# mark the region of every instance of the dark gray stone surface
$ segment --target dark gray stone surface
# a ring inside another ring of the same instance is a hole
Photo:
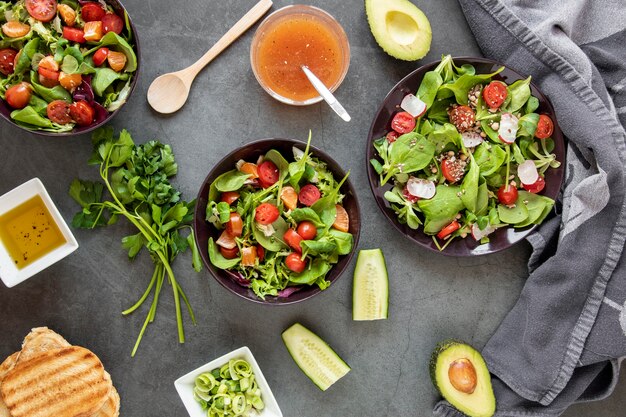
[[[314,142],[352,172],[351,178],[359,192],[364,227],[359,248],[381,247],[386,255],[390,277],[390,320],[362,324],[351,321],[351,269],[331,288],[305,303],[289,307],[263,307],[235,297],[220,287],[206,270],[198,274],[191,270],[188,256],[178,259],[174,268],[195,309],[198,323],[194,328],[186,318],[186,344],[178,345],[170,287],[163,291],[156,322],[149,328],[136,358],[129,356],[147,308],[125,318],[120,314],[142,294],[150,278],[152,264],[147,255],[129,263],[119,241],[131,229],[125,224],[93,231],[74,231],[81,248],[68,258],[11,290],[0,284],[0,358],[19,349],[22,338],[32,327],[46,325],[64,335],[70,342],[90,348],[101,357],[122,397],[122,416],[186,416],[172,381],[218,356],[245,345],[251,348],[286,416],[428,416],[437,397],[428,377],[428,357],[436,342],[447,337],[461,338],[481,348],[515,301],[524,282],[529,248],[525,243],[498,254],[471,259],[452,259],[422,250],[398,235],[379,213],[366,182],[364,154],[367,131],[379,103],[394,84],[417,66],[437,59],[441,54],[472,55],[480,54],[457,3],[452,1],[419,2],[434,28],[431,53],[420,63],[404,63],[389,57],[376,45],[367,25],[362,1],[311,1],[336,16],[348,34],[352,50],[351,68],[337,95],[354,119],[345,124],[323,104],[299,109],[275,102],[258,85],[249,66],[249,48],[253,30],[243,36],[198,76],[186,107],[167,118],[153,113],[145,100],[148,85],[157,75],[189,65],[205,52],[254,2],[239,0],[224,2],[189,0],[183,2],[127,0],[126,5],[139,30],[143,53],[142,70],[135,94],[112,124],[117,129],[128,128],[138,143],[157,138],[172,144],[181,170],[175,181],[188,199],[194,197],[209,169],[227,152],[254,139],[269,137],[305,138],[311,128]],[[73,177],[96,178],[97,170],[85,164],[91,151],[90,138],[48,139],[25,133],[3,122],[0,126],[0,195],[33,177],[40,177],[68,222],[77,208],[66,193]],[[293,363],[280,338],[281,331],[298,320],[324,338],[351,366],[353,371],[325,393],[319,391]],[[566,416],[619,416],[626,405],[626,382],[622,381],[613,397],[606,402],[574,407]],[[273,9],[290,3],[278,0]]]

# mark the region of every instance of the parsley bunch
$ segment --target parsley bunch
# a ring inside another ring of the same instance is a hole
[[[132,352],[135,355],[148,324],[154,321],[160,293],[166,276],[173,290],[178,330],[179,342],[184,343],[184,332],[181,308],[181,298],[187,307],[191,320],[195,324],[194,314],[186,296],[172,271],[171,264],[178,254],[191,248],[193,268],[197,271],[201,271],[201,261],[190,224],[192,220],[195,201],[187,202],[181,200],[180,193],[169,183],[169,178],[175,175],[178,169],[171,147],[155,140],[136,146],[127,130],[123,130],[114,138],[113,128],[101,128],[95,132],[92,139],[94,152],[88,164],[99,165],[99,172],[103,182],[75,179],[70,186],[70,195],[83,209],[73,217],[72,226],[79,228],[92,228],[114,224],[122,216],[135,226],[138,233],[124,237],[122,243],[132,261],[145,246],[156,266],[147,289],[135,304],[123,312],[124,316],[133,312],[153,293],[152,303]],[[110,198],[103,200],[105,188]],[[186,238],[180,233],[188,228]]]

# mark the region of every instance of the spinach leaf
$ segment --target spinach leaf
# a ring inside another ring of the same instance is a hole
[[[428,136],[428,141],[432,143],[435,147],[435,153],[439,153],[443,151],[448,143],[452,143],[456,147],[461,147],[462,138],[460,134],[455,127],[455,126],[449,123],[446,123],[441,126],[437,126]]]
[[[66,101],[72,103],[72,98],[69,92],[59,85],[52,88],[48,88],[43,86],[38,83],[37,73],[31,70],[31,85],[36,93],[49,103],[56,100],[61,100]]]
[[[517,133],[517,137],[525,137],[531,139],[533,138],[538,124],[539,119],[539,115],[535,113],[528,113],[521,117],[518,122],[519,129]]]
[[[424,214],[425,218],[424,231],[429,234],[433,234],[437,233],[445,226],[452,222],[458,213],[465,207],[463,202],[460,197],[461,195],[461,187],[455,186],[438,185],[436,188],[436,193],[434,197],[428,200],[424,199],[418,201],[418,206]]]
[[[213,240],[213,238],[209,238],[208,245],[208,251],[210,260],[212,264],[216,267],[220,269],[229,269],[235,267],[240,262],[241,258],[226,259],[220,252]]]
[[[31,106],[36,112],[45,117],[47,117],[47,107],[48,103],[44,100],[35,95],[31,95],[31,97],[29,101],[29,106]]]
[[[281,179],[284,180],[289,173],[289,164],[285,158],[283,157],[281,153],[273,149],[265,154],[264,158],[272,162],[276,165],[279,170]]]
[[[19,110],[14,110],[10,115],[13,120],[29,125],[44,128],[54,128],[53,123],[48,119],[41,116],[32,106],[29,105]]]
[[[466,208],[472,213],[476,213],[478,194],[479,170],[481,170],[470,153],[470,170],[466,173],[461,186],[461,199]]]
[[[538,109],[539,105],[539,101],[536,97],[532,96],[528,98],[528,100],[525,107],[525,113],[532,113],[536,111]]]
[[[506,157],[506,153],[501,146],[484,142],[476,148],[473,156],[480,169],[480,172],[485,178],[491,175],[499,169],[505,161]]]
[[[481,179],[478,187],[476,203],[476,208],[475,212],[476,216],[482,216],[486,214],[488,209],[489,201],[489,193],[487,184],[485,180]],[[481,230],[485,228],[482,226]]]
[[[307,160],[308,161],[310,157],[309,152],[311,137],[311,131],[309,131],[309,135],[306,147],[304,152],[300,159],[289,164],[288,167],[288,172],[290,176],[289,182],[294,189],[299,192],[300,188],[299,183],[306,171]]]
[[[525,221],[515,224],[515,227],[525,227],[535,223],[545,211],[547,205],[551,211],[554,201],[546,197],[525,191],[519,191],[517,203],[525,205],[528,211],[528,217]]]
[[[506,104],[505,110],[512,113],[517,111],[524,106],[531,96],[530,85],[531,78],[530,76],[526,79],[517,81],[507,87],[508,92],[508,96],[510,100],[507,106]]]
[[[299,274],[292,274],[289,279],[289,282],[295,284],[305,284],[309,285],[315,283],[320,277],[324,277],[329,270],[331,269],[331,265],[325,260],[321,258],[315,258],[311,263],[306,270]]]
[[[105,46],[109,47],[113,47],[126,55],[127,61],[124,71],[127,73],[136,71],[137,67],[137,60],[136,55],[132,47],[121,37],[114,32],[108,32],[100,41],[97,46],[89,50],[83,54],[84,57],[89,56],[100,48]]]
[[[330,229],[329,234],[334,240],[336,244],[337,253],[340,255],[345,255],[349,254],[352,250],[353,246],[353,234],[344,232],[334,229]]]
[[[282,239],[285,232],[289,229],[289,224],[281,217],[278,218],[272,225],[274,231],[271,236],[266,236],[264,232],[258,227],[258,224],[254,223],[252,227],[255,240],[267,250],[277,252],[288,247]]]
[[[323,238],[318,240],[303,240],[300,244],[301,248],[308,254],[316,256],[325,253],[332,253],[337,249],[337,245],[330,235]]]
[[[420,99],[425,103],[427,108],[431,107],[436,97],[439,87],[443,84],[443,80],[441,76],[438,72],[434,71],[429,71],[425,73],[421,83],[416,94],[416,96]]]
[[[236,191],[240,189],[244,185],[245,181],[249,179],[250,175],[242,172],[238,170],[231,170],[226,173],[221,175],[216,179],[214,183],[217,190],[221,192]]]
[[[468,94],[470,89],[476,85],[485,82],[490,81],[492,77],[501,72],[505,67],[501,67],[491,74],[480,74],[478,75],[464,74],[451,83],[443,84],[440,88],[438,97],[445,98],[449,92],[452,92],[458,103],[467,105],[468,101]]]
[[[509,207],[501,204],[497,206],[499,218],[503,223],[514,224],[524,222],[528,218],[529,214],[528,210],[525,204],[524,205],[518,196],[518,199],[514,205]]]
[[[387,174],[381,182],[381,186],[385,184],[395,175],[401,173],[409,173],[418,171],[428,166],[435,153],[435,147],[432,143],[419,133],[412,132],[401,136],[395,141],[391,147],[389,154],[389,165],[383,167],[387,170]]]
[[[37,51],[39,46],[39,38],[33,38],[26,43],[18,59],[14,70],[14,74],[21,74],[25,72],[31,65],[31,61],[33,57]]]
[[[117,72],[109,68],[98,68],[94,69],[95,73],[94,77],[92,81],[92,87],[95,94],[99,96],[103,96],[106,89],[113,84],[116,80],[121,80],[125,81],[128,80],[129,75],[127,74]]]
[[[322,221],[317,213],[311,208],[306,207],[304,208],[297,208],[291,211],[290,216],[295,223],[299,223],[303,221],[309,221],[313,223],[317,228],[324,227],[325,225]]]
[[[440,99],[435,101],[429,109],[427,114],[427,118],[431,120],[440,124],[449,123],[448,109],[453,102],[453,99]]]

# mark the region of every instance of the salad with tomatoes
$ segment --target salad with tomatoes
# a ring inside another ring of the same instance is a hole
[[[380,185],[391,184],[392,188],[383,194],[401,223],[432,236],[437,247],[442,251],[453,239],[470,237],[481,244],[489,242],[489,235],[499,228],[510,226],[520,228],[541,223],[551,211],[555,201],[543,195],[546,170],[560,167],[560,163],[553,152],[555,144],[552,138],[554,122],[549,115],[536,113],[540,101],[531,94],[530,77],[508,84],[497,78],[503,67],[490,74],[477,74],[474,66],[467,64],[457,67],[448,54],[434,70],[426,72],[416,94],[407,94],[400,103],[400,109],[389,122],[390,129],[385,136],[373,141],[378,157],[369,161],[380,177]]]
[[[267,296],[286,297],[304,286],[316,285],[323,290],[331,284],[325,277],[342,256],[350,254],[354,246],[353,236],[350,232],[350,218],[342,203],[344,196],[340,191],[349,174],[337,181],[324,162],[311,154],[308,143],[304,151],[295,147],[291,157],[272,149],[254,161],[239,160],[233,169],[220,175],[211,183],[205,219],[219,231],[219,239],[209,238],[208,249],[210,261],[217,268],[229,271],[232,278],[242,285],[251,288],[257,296],[263,299]]]
[[[104,1],[64,0],[20,0],[16,1],[0,1],[0,95],[12,110],[10,117],[15,123],[27,129],[54,132],[68,132],[77,126],[84,127],[99,123],[125,103],[130,93],[133,78],[138,66],[130,24],[126,12],[122,16]]]

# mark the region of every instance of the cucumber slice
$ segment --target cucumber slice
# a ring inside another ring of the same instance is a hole
[[[323,391],[327,389],[350,371],[350,367],[334,352],[330,346],[315,334],[300,324],[296,323],[282,333],[283,340],[290,354],[296,363],[305,374]]]
[[[388,276],[384,257],[381,249],[373,249],[369,250],[360,250],[355,269],[353,287],[353,320],[360,321],[387,319],[388,315],[388,307],[389,289]]]

